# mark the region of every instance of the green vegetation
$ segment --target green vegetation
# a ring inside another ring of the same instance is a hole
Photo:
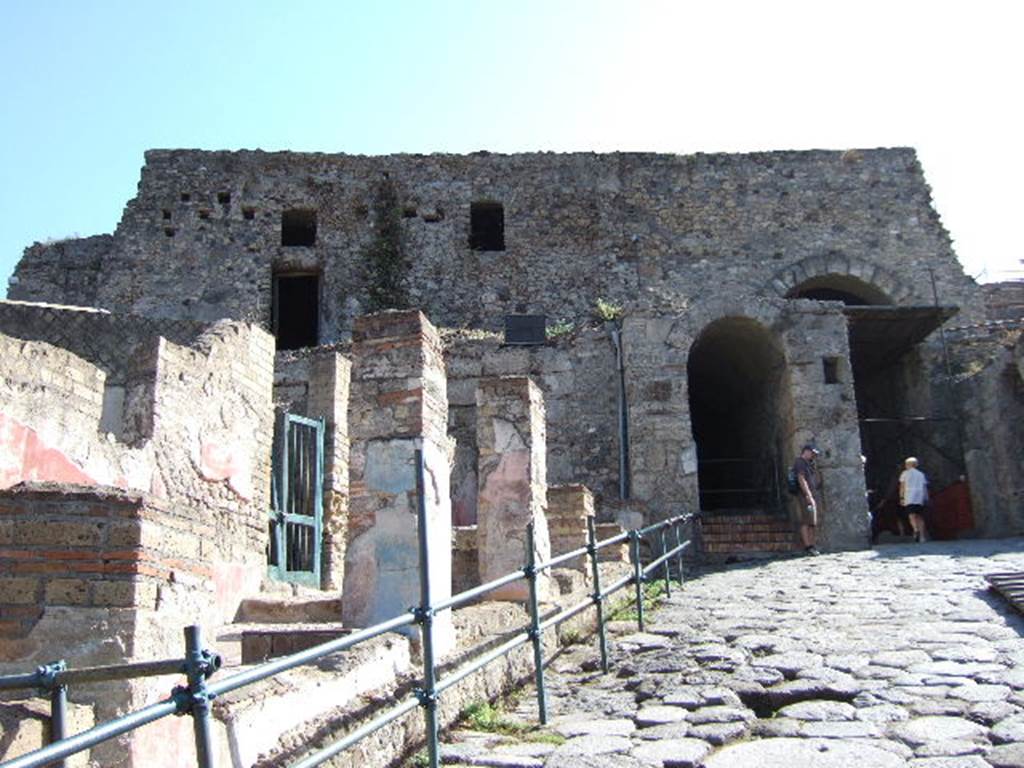
[[[546,331],[546,338],[550,340],[572,333],[575,329],[575,325],[572,321],[565,319],[560,319],[547,326]]]
[[[377,187],[373,206],[374,222],[374,237],[365,252],[364,267],[368,298],[368,311],[409,308],[409,301],[405,284],[408,267],[401,222],[402,209],[394,183],[386,177]]]
[[[612,322],[621,320],[624,315],[624,310],[622,306],[606,300],[602,298],[598,298],[595,304],[594,314],[597,319],[606,322]]]
[[[507,717],[500,705],[493,705],[485,701],[479,701],[471,704],[463,711],[463,724],[469,729],[481,732],[497,734],[514,737],[520,741],[559,744],[564,743],[565,739],[559,734],[537,729],[537,727],[512,720]]]
[[[635,595],[634,588],[629,586],[630,598],[615,602],[611,607],[608,617],[608,621],[638,621],[638,616],[635,601]],[[648,582],[643,587],[645,613],[655,608],[665,599],[664,590],[665,585],[662,579]]]

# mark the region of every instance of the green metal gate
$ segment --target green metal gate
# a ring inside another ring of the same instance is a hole
[[[272,486],[268,551],[268,569],[272,578],[320,587],[322,524],[322,498],[324,455],[324,421],[286,413],[279,417],[276,424],[273,457]]]

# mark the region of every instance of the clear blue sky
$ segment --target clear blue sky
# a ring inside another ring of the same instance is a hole
[[[968,272],[986,279],[1006,278],[1024,256],[1017,233],[1024,162],[1017,146],[1023,131],[1019,82],[1024,64],[1015,4],[979,1],[968,4],[864,2],[678,2],[590,0],[416,0],[384,2],[133,0],[0,0],[0,294],[24,247],[37,240],[111,232],[135,189],[147,147],[253,148],[355,153],[574,150],[642,150],[676,152],[899,146],[917,146],[941,214]]]

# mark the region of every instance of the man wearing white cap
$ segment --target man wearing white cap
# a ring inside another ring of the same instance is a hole
[[[927,532],[924,517],[924,511],[928,498],[928,482],[924,473],[917,469],[918,461],[915,457],[908,457],[904,463],[905,468],[899,478],[900,500],[900,505],[907,514],[916,542],[922,542],[927,541]]]

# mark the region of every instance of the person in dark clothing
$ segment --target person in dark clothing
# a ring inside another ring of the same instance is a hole
[[[816,555],[820,554],[816,546],[816,533],[818,522],[821,480],[814,462],[815,458],[820,452],[811,444],[805,444],[802,448],[799,456],[795,459],[793,467],[800,491],[798,497],[800,501],[799,526],[801,540],[807,555]]]

